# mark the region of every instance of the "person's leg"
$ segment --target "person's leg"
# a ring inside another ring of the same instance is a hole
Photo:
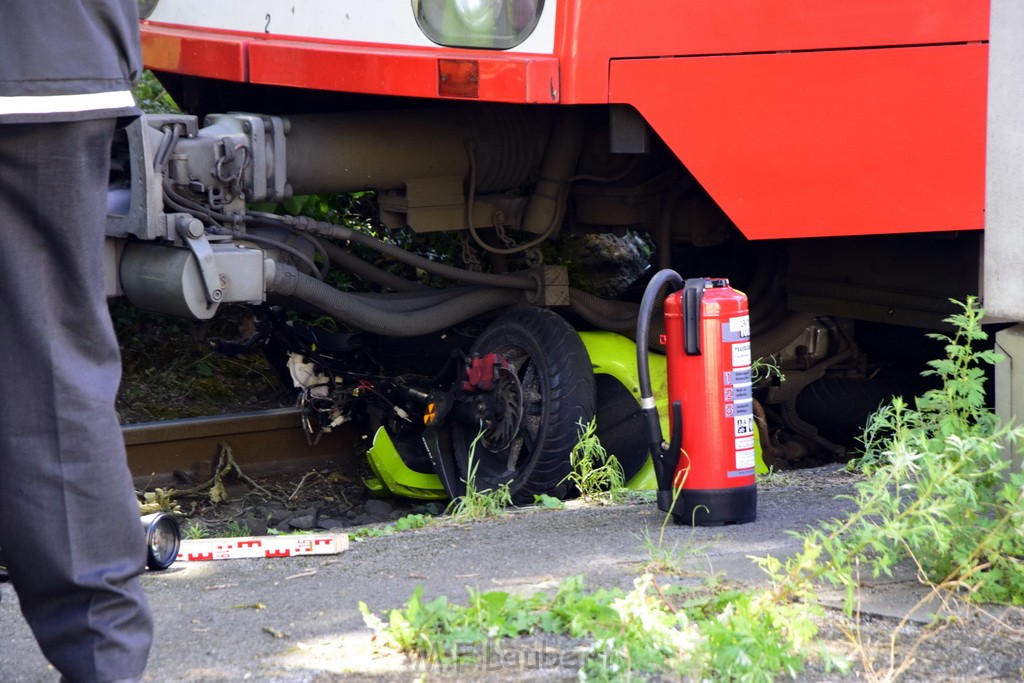
[[[53,124],[0,124],[0,405],[0,543],[25,616],[47,658],[69,681],[105,681],[142,676],[152,638],[152,619],[137,577],[144,569],[146,548],[114,403],[120,376],[120,359],[103,289],[103,242],[110,143],[115,124],[113,120]]]

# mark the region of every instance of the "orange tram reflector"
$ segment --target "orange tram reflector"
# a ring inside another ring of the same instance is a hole
[[[479,64],[476,60],[438,59],[438,95],[446,97],[479,98]]]

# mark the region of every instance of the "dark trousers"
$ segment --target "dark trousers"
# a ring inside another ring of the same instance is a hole
[[[22,610],[45,656],[70,681],[108,681],[142,675],[152,639],[152,619],[138,579],[145,566],[145,543],[114,404],[120,377],[120,358],[105,299],[103,280],[103,246],[110,144],[115,123],[108,119],[68,123],[0,124],[0,542]]]

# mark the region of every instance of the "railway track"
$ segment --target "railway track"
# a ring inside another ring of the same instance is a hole
[[[180,472],[198,480],[209,476],[224,444],[230,447],[236,464],[250,476],[284,473],[292,470],[354,467],[358,460],[356,445],[360,436],[358,430],[344,426],[324,435],[317,445],[310,445],[301,427],[301,411],[297,408],[285,408],[220,416],[124,425],[122,431],[127,449],[129,466],[137,488],[169,485],[179,479]]]

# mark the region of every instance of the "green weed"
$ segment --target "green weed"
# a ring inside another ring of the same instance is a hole
[[[580,437],[570,454],[571,470],[563,482],[573,485],[582,498],[591,502],[600,502],[617,503],[622,501],[625,483],[623,471],[618,459],[608,453],[602,445],[596,433],[596,417],[586,425],[580,424]]]
[[[476,477],[479,462],[475,459],[476,448],[484,434],[482,430],[470,444],[468,459],[468,475],[466,479],[466,491],[464,495],[452,500],[447,509],[448,513],[458,521],[472,521],[500,515],[504,513],[505,509],[513,503],[508,482],[493,489],[487,489],[481,490],[477,488]]]
[[[785,376],[777,359],[773,355],[755,359],[751,366],[752,383],[756,385],[769,382],[776,379],[781,385],[785,380]]]
[[[814,626],[805,607],[787,604],[765,607],[745,592],[708,586],[697,589],[658,585],[651,575],[638,577],[631,592],[617,589],[586,590],[581,576],[563,580],[553,597],[540,592],[526,598],[500,591],[482,592],[469,588],[467,605],[455,605],[443,596],[426,602],[419,586],[403,608],[390,610],[383,619],[373,614],[364,602],[359,605],[365,621],[381,644],[405,653],[439,663],[470,661],[484,648],[505,638],[540,633],[562,634],[583,642],[583,664],[578,675],[580,680],[616,681],[647,673],[667,673],[696,679],[769,681],[781,672],[791,676],[802,668],[802,652],[814,636]]]
[[[650,528],[645,528],[640,538],[642,544],[649,558],[643,565],[643,571],[655,574],[684,575],[693,574],[693,570],[687,567],[687,561],[699,556],[704,550],[705,546],[696,547],[689,542],[677,538],[670,546],[664,539],[664,526],[656,540],[652,534]]]
[[[227,537],[243,537],[251,535],[251,530],[246,524],[237,520],[232,520],[227,523],[224,535]]]
[[[147,70],[144,71],[140,80],[132,90],[137,103],[144,112],[154,114],[178,113],[182,112],[177,105],[151,72]]]
[[[404,531],[415,529],[422,528],[427,524],[430,518],[423,514],[408,514],[398,519],[394,522],[381,527],[364,527],[350,534],[350,539],[356,541],[387,536]]]
[[[209,530],[203,522],[191,521],[183,528],[182,533],[183,537],[190,540],[196,540],[208,537],[209,535]]]
[[[774,600],[813,597],[813,582],[825,582],[846,589],[845,613],[856,617],[857,590],[862,572],[874,577],[891,575],[900,565],[908,565],[938,593],[953,590],[973,601],[1024,605],[1024,485],[1024,474],[1012,471],[1008,449],[1019,449],[1024,440],[1024,428],[1000,427],[984,400],[984,365],[1000,360],[994,351],[974,348],[987,337],[981,326],[983,312],[972,297],[947,321],[957,329],[953,336],[937,335],[945,342],[946,358],[931,362],[928,373],[941,379],[941,386],[916,399],[913,407],[898,397],[874,416],[865,434],[866,453],[856,465],[870,476],[855,485],[854,512],[801,535],[804,550],[784,562],[770,557],[758,559],[773,581]],[[921,641],[942,628],[923,631],[902,658],[896,656],[896,643],[905,618],[891,635],[888,661],[881,675],[892,680],[908,668]],[[867,672],[879,675],[854,627],[848,634]]]
[[[940,378],[942,385],[918,398],[913,407],[897,397],[874,416],[868,432],[867,451],[858,466],[871,476],[855,485],[854,512],[804,535],[804,551],[782,565],[768,562],[768,568],[783,569],[787,582],[800,575],[820,579],[846,588],[848,610],[854,609],[857,570],[870,572],[872,576],[889,575],[903,562],[915,562],[927,580],[938,587],[959,588],[976,601],[1024,604],[1024,536],[1019,532],[1024,524],[1024,474],[1011,471],[1007,448],[1018,448],[1024,441],[1024,429],[997,428],[995,416],[985,405],[984,365],[996,362],[999,356],[991,350],[977,350],[973,346],[987,337],[981,326],[983,313],[973,298],[960,305],[964,311],[947,319],[956,329],[954,336],[934,335],[946,342],[946,358],[930,362],[929,374]]]
[[[267,528],[267,535],[274,536],[294,536],[313,535],[321,532],[315,530],[295,529],[284,531],[274,528]]]
[[[564,502],[553,496],[546,494],[536,494],[534,498],[535,504],[547,509],[560,509],[564,508]]]

